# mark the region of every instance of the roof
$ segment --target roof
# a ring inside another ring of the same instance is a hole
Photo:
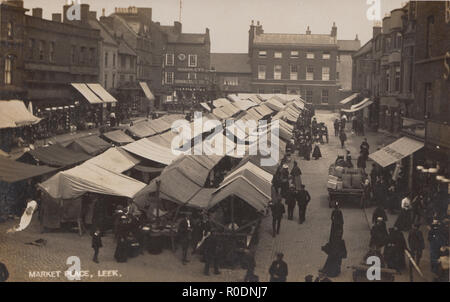
[[[108,133],[103,133],[103,135],[105,138],[113,143],[121,145],[122,144],[124,144],[134,142],[134,139],[127,135],[121,130],[114,130],[116,131],[106,132]]]
[[[85,163],[79,166],[59,173],[39,185],[44,190],[53,198],[58,199],[73,199],[79,197],[88,192],[106,195],[119,196],[132,198],[145,187],[145,184],[130,177],[117,173],[108,170],[91,163]]]
[[[251,74],[252,70],[251,71],[250,59],[247,53],[211,53],[210,62],[211,60],[211,68],[216,70],[216,72],[221,73],[246,73]]]
[[[166,35],[167,33],[168,43],[187,44],[202,44],[206,43],[207,39],[206,40],[207,34],[205,33],[177,33],[174,26],[163,26],[159,25],[160,28]]]
[[[124,41],[119,41],[118,53],[120,54],[124,54],[132,56],[137,56],[136,52]]]
[[[322,34],[293,34],[271,33],[265,33],[254,36],[254,44],[261,44],[265,45],[269,44],[284,45],[329,45],[331,46],[336,45],[336,39],[330,35]]]
[[[174,154],[173,149],[159,145],[145,138],[142,139],[124,146],[122,148],[127,151],[131,153],[147,159],[167,165],[168,165],[174,160],[175,160],[178,155]]]
[[[51,146],[38,148],[27,152],[28,156],[32,156],[36,161],[42,163],[46,165],[57,167],[63,167],[78,164],[87,160],[91,158],[90,156],[84,153],[80,152],[73,151],[65,148],[59,145],[49,145]],[[25,159],[22,155],[22,158]]]
[[[370,52],[371,52],[372,48],[372,40],[369,40],[368,42],[361,47],[358,51],[353,54],[354,57]]]
[[[356,51],[360,49],[361,45],[361,44],[360,40],[338,40],[337,43],[340,51]]]
[[[11,101],[0,100],[0,129],[7,128],[13,128],[23,126],[30,125],[38,123],[41,119],[31,114],[27,109],[22,101],[18,100],[9,100]]]
[[[117,42],[115,41],[113,37],[101,22],[100,22],[96,19],[94,19],[90,18],[88,22],[89,22],[89,25],[95,29],[101,30],[100,31],[100,35],[103,40],[104,43],[113,44],[111,45],[117,46]]]
[[[92,136],[88,136],[76,139],[70,143],[67,147],[68,148],[72,150],[80,152],[81,151],[94,156],[99,154],[111,147],[111,144],[103,140],[97,135],[90,135]]]
[[[143,138],[156,134],[156,131],[147,124],[144,122],[139,122],[131,126],[129,126],[126,128],[127,130],[132,136],[140,138]]]
[[[38,166],[32,165],[27,164],[15,161],[0,157],[0,180],[8,183],[12,183],[29,179],[34,177],[39,176],[56,171],[56,169],[43,165]]]
[[[94,164],[100,167],[116,173],[121,173],[130,169],[140,163],[140,160],[134,157],[125,151],[120,148],[111,148],[103,153],[87,161],[86,163]]]

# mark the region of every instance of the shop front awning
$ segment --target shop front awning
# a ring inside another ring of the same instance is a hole
[[[72,86],[81,94],[82,94],[85,99],[91,104],[103,104],[103,102],[87,85],[83,83],[71,83]]]
[[[358,97],[359,93],[355,93],[353,94],[348,97],[344,99],[339,102],[341,105],[345,105],[351,102],[357,97]]]
[[[35,116],[29,112],[22,101],[18,100],[12,100],[8,101],[4,100],[0,100],[0,129],[7,128],[13,128],[30,125],[38,123],[41,119]]]
[[[57,169],[42,165],[40,166],[31,165],[23,163],[0,157],[0,180],[8,183],[12,183],[29,179],[34,177],[44,175],[55,171]]]
[[[352,105],[350,109],[341,109],[341,111],[348,113],[353,113],[363,109],[373,104],[373,100],[372,102],[369,98],[365,98],[364,100],[357,104],[353,105]]]
[[[107,91],[99,84],[95,83],[91,84],[86,84],[103,102],[108,103],[117,103],[118,101]]]
[[[383,167],[386,167],[412,154],[420,149],[424,147],[424,143],[407,137],[403,137],[389,145],[369,155],[370,158]]]
[[[155,99],[154,95],[153,94],[148,86],[146,82],[139,82],[139,84],[144,92],[145,96],[151,101],[154,101]]]

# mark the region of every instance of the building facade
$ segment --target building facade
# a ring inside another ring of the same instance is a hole
[[[26,92],[23,86],[24,80],[23,67],[24,63],[23,52],[25,36],[25,13],[27,10],[23,8],[23,1],[5,1],[0,4],[0,70],[2,71],[0,74],[0,100],[17,99],[24,99]]]
[[[252,79],[252,72],[250,63],[250,59],[247,53],[211,53],[211,68],[215,73],[215,80],[221,92],[226,94],[249,93],[252,91],[251,85]]]
[[[249,55],[251,59],[252,77],[252,86],[253,92],[262,93],[278,93],[299,94],[308,102],[312,103],[319,107],[335,107],[338,100],[338,90],[343,84],[348,86],[352,83],[344,73],[351,72],[351,60],[342,61],[338,75],[338,56],[342,55],[343,59],[358,48],[354,46],[340,50],[337,38],[337,27],[333,24],[330,34],[312,34],[308,26],[305,34],[281,34],[265,33],[262,26],[258,21],[256,25],[252,22],[249,32]],[[342,41],[342,45],[347,44]]]
[[[165,45],[163,45],[163,57],[161,79],[163,95],[163,103],[172,104],[177,102],[188,103],[196,102],[206,99],[210,87],[213,83],[213,76],[210,69],[210,50],[211,46],[209,31],[207,27],[204,33],[182,33],[182,25],[180,22],[174,22],[174,26],[163,26],[159,25],[159,29],[162,33],[164,37]]]

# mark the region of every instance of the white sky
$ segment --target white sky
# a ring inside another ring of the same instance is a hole
[[[381,17],[393,9],[400,7],[405,0],[251,0],[183,0],[182,16],[183,32],[202,33],[207,26],[210,30],[212,43],[211,52],[246,52],[248,45],[248,31],[251,20],[260,21],[265,32],[282,33],[304,33],[308,24],[310,26],[312,33],[330,33],[333,21],[335,21],[338,28],[338,39],[354,39],[357,33],[362,45],[371,38],[373,21],[367,20],[366,13],[370,6],[367,2],[380,1],[381,5]],[[115,7],[126,7],[130,6],[143,7],[151,7],[153,11],[153,21],[160,22],[164,25],[169,25],[179,18],[180,0],[80,0],[84,3],[91,4],[91,10],[96,10],[99,17],[104,7],[107,15],[113,12]],[[26,8],[40,7],[44,8],[44,18],[50,19],[53,12],[61,12],[66,0],[24,0]]]

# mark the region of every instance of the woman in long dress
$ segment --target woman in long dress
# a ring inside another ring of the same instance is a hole
[[[315,160],[320,159],[318,158],[322,157],[319,145],[317,144],[315,144],[314,150],[312,156]]]
[[[326,245],[321,248],[328,256],[323,268],[318,271],[322,273],[329,277],[337,277],[341,273],[341,269],[342,259],[347,258],[347,252],[345,242],[342,238],[342,236],[336,236],[329,241]]]
[[[294,164],[292,169],[290,173],[291,177],[292,177],[294,186],[296,190],[300,190],[300,188],[302,184],[301,175],[302,173],[298,165],[297,161],[294,161]]]
[[[127,241],[124,237],[120,237],[117,243],[117,245],[114,256],[117,262],[122,263],[126,262],[128,257],[128,245]]]

